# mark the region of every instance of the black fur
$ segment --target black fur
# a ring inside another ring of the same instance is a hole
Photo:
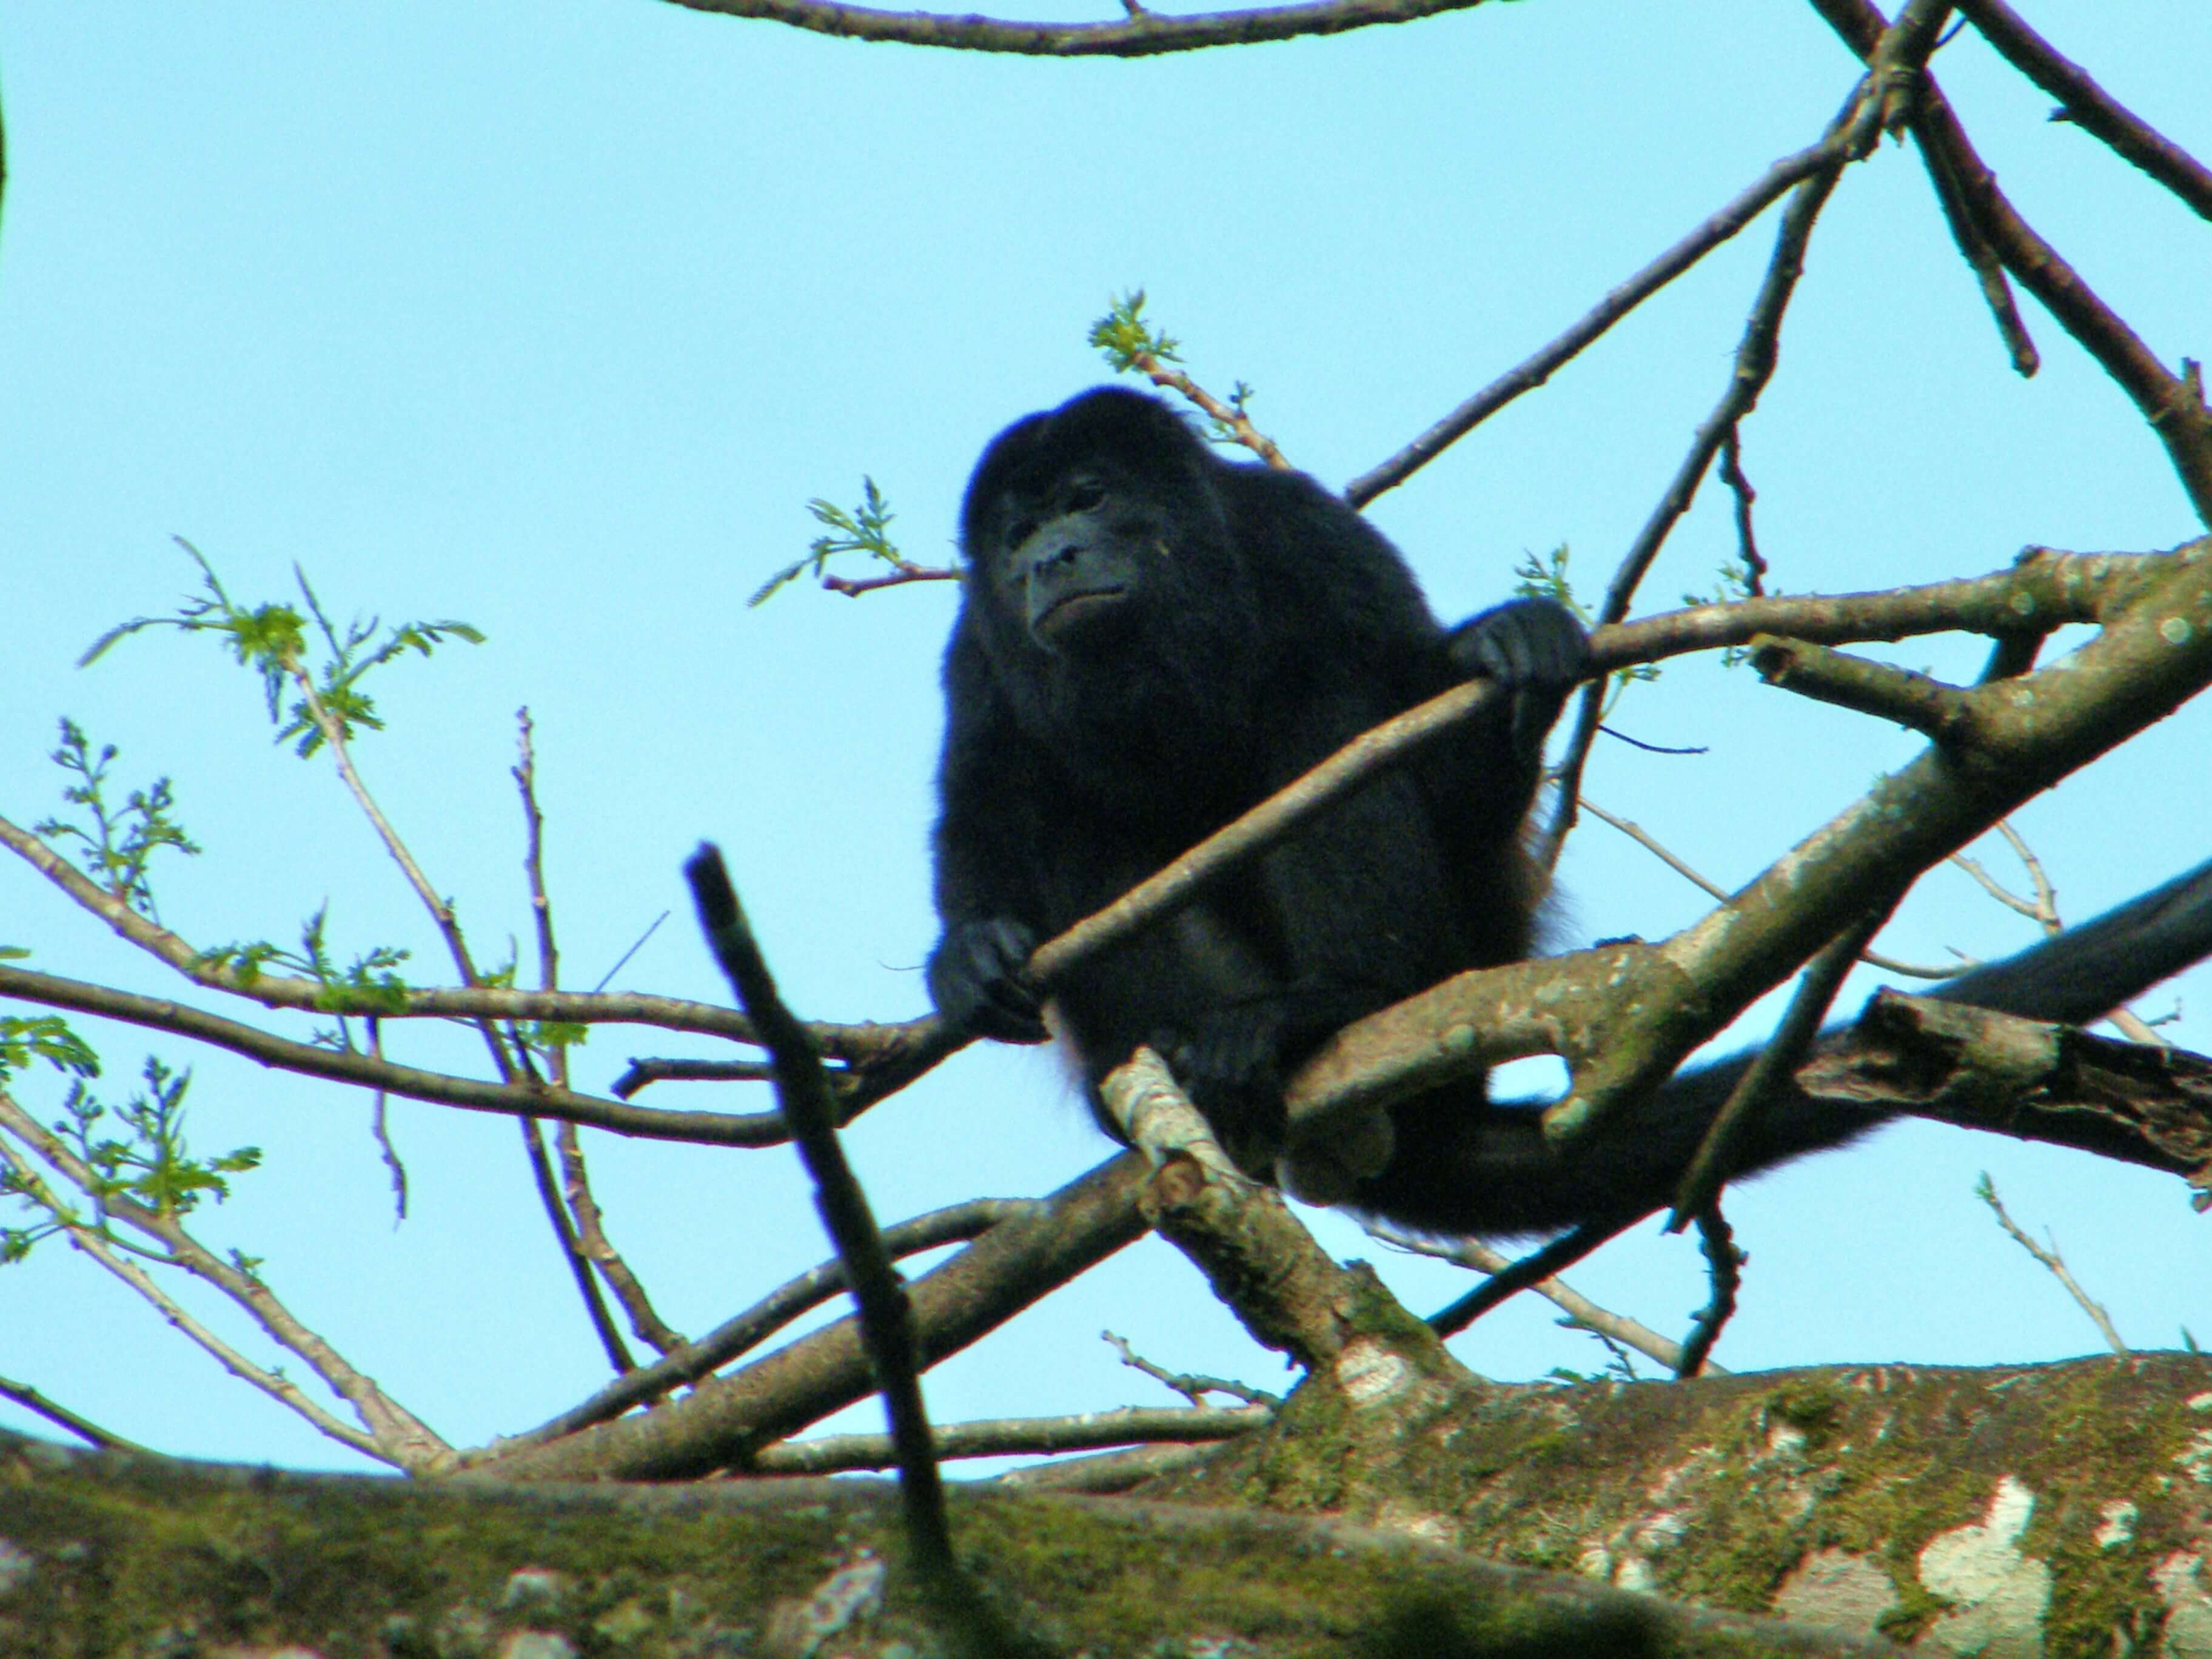
[[[1159,1048],[1231,1152],[1255,1172],[1273,1169],[1285,1077],[1340,1026],[1462,970],[1527,955],[1540,884],[1520,842],[1547,731],[1589,660],[1581,626],[1550,601],[1517,600],[1450,631],[1437,624],[1397,551],[1364,519],[1305,476],[1223,460],[1157,399],[1108,387],[1016,423],[988,447],[970,483],[962,519],[966,591],[945,665],[949,714],[937,836],[937,898],[945,929],[927,977],[945,1017],[982,1035],[1036,1041],[1045,1030],[1021,966],[1033,945],[1102,907],[1372,726],[1480,673],[1513,689],[1496,714],[1352,797],[1167,921],[1077,970],[1055,992],[1060,1019],[1093,1084],[1145,1042]],[[1462,1110],[1481,1110],[1480,1081],[1465,1089]]]
[[[1560,605],[1524,599],[1444,629],[1393,546],[1362,517],[1305,476],[1224,461],[1158,400],[1105,387],[1014,423],[985,450],[963,507],[963,601],[944,665],[948,714],[935,848],[942,937],[927,965],[930,994],[946,1020],[976,1035],[1034,1042],[1048,1033],[1024,963],[1035,945],[1104,906],[1363,732],[1475,674],[1510,690],[1495,710],[1352,797],[1144,934],[1086,963],[1054,989],[1056,1018],[1093,1086],[1142,1042],[1158,1048],[1240,1165],[1272,1176],[1281,1146],[1283,1082],[1335,1030],[1462,970],[1521,959],[1530,951],[1543,885],[1521,844],[1546,732],[1589,661],[1583,629]],[[1630,1122],[1563,1157],[1544,1143],[1533,1110],[1492,1103],[1480,1076],[1391,1109],[1392,1153],[1376,1173],[1340,1172],[1331,1197],[1417,1229],[1454,1234],[1540,1233],[1662,1205],[1742,1067],[1737,1060],[1677,1079]],[[2030,1018],[2086,1020],[2201,956],[2212,943],[2212,901],[2167,908],[2154,947],[2135,921],[2077,930],[1942,993]],[[1765,1114],[1739,1151],[1742,1171],[1847,1141],[1883,1121],[1791,1095]]]

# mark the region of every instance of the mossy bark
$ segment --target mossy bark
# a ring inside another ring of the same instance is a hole
[[[1054,1650],[1073,1656],[1426,1656],[1876,1652],[1886,1637],[1932,1653],[2212,1656],[2212,1599],[2200,1571],[2212,1550],[2212,1359],[2166,1353],[1984,1370],[1861,1367],[1662,1383],[1502,1387],[1419,1375],[1378,1392],[1363,1372],[1301,1391],[1273,1425],[1127,1498],[1085,1498],[973,1486],[955,1492],[955,1536],[993,1596]],[[564,1656],[958,1656],[963,1632],[935,1630],[905,1568],[895,1495],[883,1481],[756,1480],[660,1486],[520,1485],[285,1474],[63,1449],[0,1437],[0,1656],[232,1659],[564,1659]]]

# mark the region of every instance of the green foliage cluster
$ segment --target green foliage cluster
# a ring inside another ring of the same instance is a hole
[[[81,1079],[70,1086],[52,1132],[84,1169],[78,1183],[94,1205],[88,1218],[58,1198],[50,1188],[13,1163],[0,1170],[0,1195],[13,1196],[44,1216],[27,1226],[0,1227],[0,1264],[19,1262],[41,1239],[77,1226],[87,1227],[107,1243],[137,1255],[147,1252],[110,1230],[104,1207],[118,1197],[139,1203],[165,1219],[181,1218],[210,1198],[219,1203],[230,1194],[228,1177],[258,1167],[260,1149],[245,1146],[210,1158],[194,1158],[182,1133],[190,1073],[175,1073],[149,1055],[142,1068],[146,1088],[112,1109],[97,1100]],[[64,1031],[63,1040],[48,1045],[68,1058],[41,1055],[79,1072],[96,1069],[83,1045]],[[2,1026],[61,1023],[8,1020]],[[9,1038],[0,1035],[0,1055],[8,1052]],[[238,1257],[238,1265],[250,1272],[251,1260]]]
[[[1161,363],[1182,362],[1179,341],[1147,324],[1142,316],[1146,294],[1139,288],[1109,300],[1109,312],[1092,324],[1087,343],[1103,353],[1115,373],[1146,372],[1150,365],[1146,360]]]
[[[0,1087],[14,1074],[39,1060],[82,1079],[99,1075],[100,1063],[96,1052],[58,1015],[36,1016],[0,1016]],[[13,951],[0,954],[21,955]]]
[[[173,615],[133,618],[101,635],[79,660],[87,666],[125,636],[159,626],[218,635],[239,662],[262,677],[270,721],[278,725],[277,743],[297,739],[296,751],[303,759],[313,755],[333,729],[343,742],[350,742],[357,729],[381,730],[383,723],[360,684],[369,672],[411,651],[426,658],[449,639],[482,644],[484,635],[468,623],[451,620],[408,623],[385,629],[379,618],[356,619],[341,631],[333,624],[298,564],[293,568],[307,613],[274,601],[247,609],[232,600],[204,556],[181,536],[176,541],[200,568],[203,591],[184,599]],[[328,652],[320,664],[309,667],[307,624],[311,617]],[[284,699],[287,685],[299,687],[301,695],[287,706]]]
[[[748,607],[757,607],[777,591],[809,571],[819,579],[829,559],[846,553],[862,552],[902,572],[914,568],[888,536],[888,526],[896,516],[872,477],[864,476],[863,499],[850,511],[818,496],[808,503],[809,513],[826,531],[811,543],[806,556],[778,571],[749,598]]]
[[[105,794],[108,767],[119,753],[115,744],[103,744],[95,756],[82,730],[65,717],[60,722],[60,744],[49,758],[79,781],[64,787],[64,800],[87,810],[90,827],[52,817],[33,826],[33,833],[55,844],[80,842],[79,860],[88,874],[106,890],[149,919],[159,920],[146,870],[152,855],[165,846],[191,856],[202,851],[171,815],[176,804],[168,778],[158,778],[149,788],[131,791],[120,809],[110,809]]]
[[[1722,563],[1716,585],[1712,592],[1705,594],[1685,591],[1682,602],[1688,606],[1725,605],[1759,597],[1765,592],[1749,560],[1741,551]],[[1733,668],[1749,660],[1749,649],[1740,645],[1723,647],[1719,657],[1723,666]]]
[[[1109,300],[1109,312],[1092,324],[1087,342],[1103,355],[1109,367],[1117,374],[1139,374],[1149,377],[1163,365],[1182,363],[1181,343],[1163,330],[1155,329],[1141,316],[1147,295],[1140,288]],[[1255,394],[1253,387],[1241,380],[1235,382],[1226,402],[1236,417],[1249,419],[1249,403]],[[1209,439],[1225,446],[1243,443],[1231,422],[1208,414]]]

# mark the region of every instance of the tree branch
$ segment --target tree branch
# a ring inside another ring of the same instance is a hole
[[[2107,145],[2122,158],[2172,191],[2200,216],[2212,221],[2212,171],[2117,101],[2081,68],[2062,55],[2002,0],[1958,0],[1957,9],[1966,16],[1990,46],[2032,82],[2061,102],[2067,118]]]
[[[718,15],[766,20],[834,37],[986,52],[1060,57],[1106,56],[1132,58],[1335,33],[1473,9],[1482,0],[1337,0],[1173,17],[1132,6],[1129,16],[1109,22],[1070,24],[890,11],[824,0],[671,0],[685,9]]]
[[[933,1431],[934,1455],[940,1459],[1064,1453],[1136,1445],[1213,1443],[1263,1427],[1276,1416],[1273,1407],[1249,1405],[1231,1407],[1127,1407],[1060,1417],[996,1419],[938,1425]],[[765,1474],[816,1475],[890,1467],[896,1459],[889,1436],[849,1433],[805,1441],[787,1440],[762,1449],[749,1464],[751,1471]]]

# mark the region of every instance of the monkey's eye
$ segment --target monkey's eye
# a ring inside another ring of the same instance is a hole
[[[1040,526],[1040,519],[1032,513],[1015,516],[1007,521],[1003,544],[1007,549],[1017,550],[1032,537]]]
[[[1097,479],[1079,478],[1070,481],[1063,499],[1063,511],[1073,514],[1086,513],[1100,506],[1105,499],[1105,489]]]

